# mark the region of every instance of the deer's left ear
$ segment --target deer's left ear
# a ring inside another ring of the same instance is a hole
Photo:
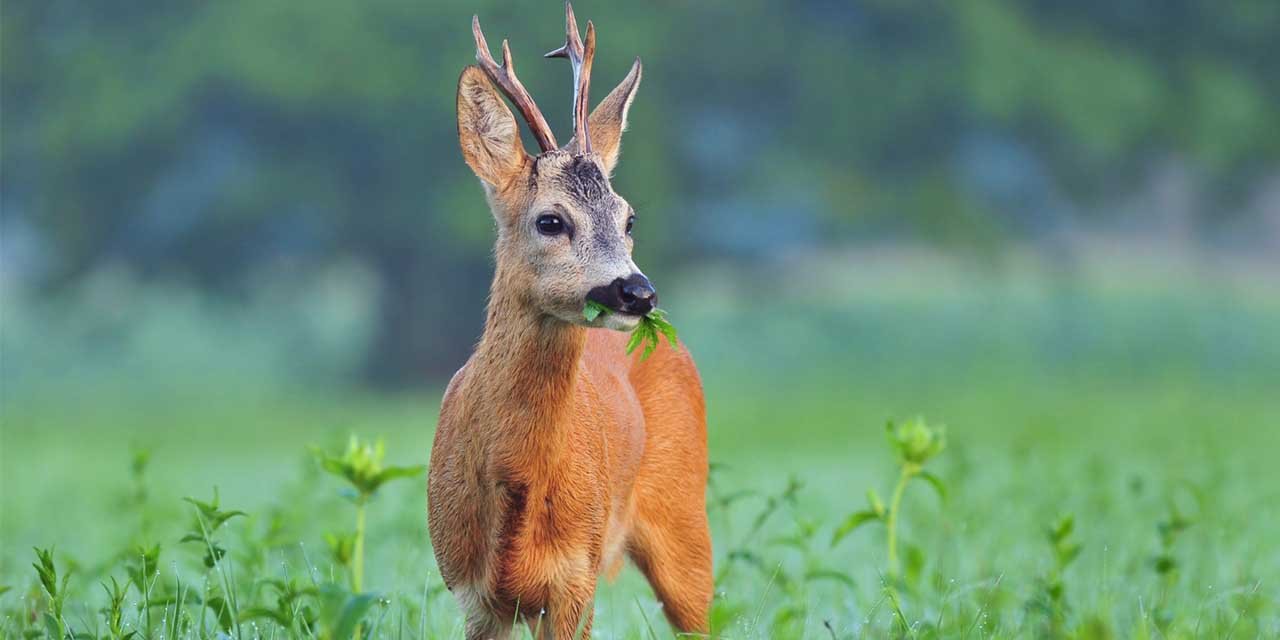
[[[593,152],[599,155],[603,163],[606,173],[612,173],[617,163],[620,151],[622,133],[626,128],[628,112],[641,80],[641,60],[637,57],[631,69],[627,75],[590,114],[588,132]]]

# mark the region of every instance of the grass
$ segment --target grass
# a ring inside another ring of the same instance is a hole
[[[731,312],[672,301],[707,382],[713,473],[708,492],[716,553],[715,633],[731,638],[1030,637],[1114,638],[1277,637],[1280,632],[1280,431],[1279,311],[1271,302],[1221,293],[1150,295],[1087,291],[1075,315],[1056,298],[972,292],[964,296],[913,294],[908,286],[890,295],[851,295],[846,302],[795,300],[796,313],[763,318],[748,328]],[[461,637],[461,619],[434,566],[425,527],[425,481],[410,468],[427,461],[438,392],[393,396],[236,384],[173,385],[157,397],[127,381],[8,395],[3,416],[0,635],[126,637],[293,637]],[[630,569],[597,593],[595,637],[671,637],[659,607],[638,573]],[[947,426],[945,447],[910,448],[911,433],[885,443],[885,420],[908,426],[916,415]],[[363,442],[385,441],[385,466],[374,448],[346,447],[352,432]],[[408,479],[371,483],[389,467]],[[926,473],[946,488],[943,496],[918,479]]]

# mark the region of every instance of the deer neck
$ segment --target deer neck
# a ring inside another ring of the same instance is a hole
[[[542,436],[531,440],[546,443],[556,440],[548,436],[571,418],[580,357],[585,344],[586,329],[547,315],[539,310],[524,293],[526,287],[516,286],[500,264],[491,291],[484,331],[476,350],[475,367],[468,375],[478,387],[489,424],[513,435]],[[531,441],[520,438],[513,441],[525,446]]]

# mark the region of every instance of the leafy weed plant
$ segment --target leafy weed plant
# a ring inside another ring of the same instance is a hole
[[[1077,559],[1082,546],[1073,539],[1075,523],[1074,517],[1070,515],[1063,515],[1046,528],[1045,535],[1053,556],[1053,563],[1048,574],[1039,579],[1035,593],[1028,604],[1028,608],[1043,615],[1046,622],[1043,633],[1046,637],[1061,637],[1068,610],[1065,591],[1064,575],[1069,566]]]
[[[53,556],[52,549],[35,548],[37,562],[32,565],[37,572],[41,586],[47,598],[47,606],[41,617],[49,637],[59,639],[67,637],[69,633],[67,622],[63,614],[70,574],[64,572],[60,582],[57,569]]]
[[[908,484],[915,478],[924,480],[933,487],[941,499],[946,500],[946,488],[941,478],[924,469],[925,464],[946,447],[945,426],[931,426],[919,417],[898,425],[890,421],[886,426],[886,438],[899,463],[898,478],[887,507],[873,488],[867,491],[868,507],[848,515],[834,531],[830,543],[833,547],[862,525],[874,522],[883,522],[886,532],[887,578],[886,593],[899,625],[899,633],[906,633],[908,625],[901,609],[898,588],[905,585],[898,548],[898,529],[903,498]],[[910,578],[917,578],[924,561],[923,553],[912,546],[909,555]]]
[[[391,480],[418,476],[425,470],[424,466],[384,466],[385,450],[384,442],[380,439],[373,443],[362,442],[353,434],[343,455],[330,456],[319,449],[313,449],[322,469],[348,483],[342,495],[355,505],[355,532],[350,538],[335,536],[330,536],[330,544],[336,548],[337,556],[350,562],[351,572],[351,590],[355,593],[361,593],[363,588],[367,506],[382,486]]]
[[[626,347],[627,354],[631,354],[638,348],[643,347],[641,354],[641,360],[647,359],[657,347],[662,337],[665,337],[673,348],[678,348],[677,331],[673,325],[667,320],[665,311],[655,308],[640,319],[639,323],[633,331]],[[583,316],[589,323],[611,312],[608,308],[593,301],[588,301],[584,307]]]
[[[917,478],[944,492],[933,465],[946,446],[943,430],[916,419],[885,430],[897,464],[897,480],[885,501],[869,490],[866,508],[830,522],[809,506],[821,493],[794,475],[765,492],[729,479],[723,465],[712,465],[708,490],[709,516],[717,525],[715,593],[710,619],[713,635],[745,638],[978,637],[1119,638],[1274,637],[1280,626],[1266,557],[1240,568],[1238,578],[1196,600],[1205,575],[1187,533],[1192,521],[1211,523],[1214,511],[1194,509],[1189,499],[1167,505],[1152,540],[1149,524],[1132,527],[1129,538],[1108,538],[1113,549],[1129,550],[1114,562],[1102,555],[1101,583],[1080,578],[1079,517],[1054,520],[1025,556],[1050,558],[1050,563],[1019,563],[1014,555],[951,547],[949,540],[979,543],[996,528],[976,497],[978,487],[966,485],[966,502],[950,499],[957,514],[926,528],[905,512],[908,488]],[[377,510],[357,515],[357,527],[331,563],[308,556],[308,545],[320,541],[329,522],[349,522],[349,514],[318,488],[321,469],[342,478],[344,494],[361,512],[393,479],[420,475],[421,468],[385,466],[382,445],[353,441],[342,454],[315,453],[321,464],[306,464],[297,491],[286,489],[262,517],[222,507],[218,498],[186,501],[193,518],[175,521],[151,478],[125,477],[120,484],[153,496],[124,504],[117,520],[130,551],[106,554],[105,562],[79,564],[64,552],[36,550],[35,574],[0,591],[0,638],[119,640],[268,639],[342,640],[462,637],[464,624],[433,568],[414,513],[392,523],[377,522]],[[656,637],[667,635],[647,586],[620,599],[626,606],[611,605],[613,587],[604,587],[596,606],[599,636]],[[407,577],[373,593],[363,563],[384,562],[389,554]],[[161,557],[161,545],[148,542],[147,528],[193,552],[186,559]],[[866,566],[868,544],[886,550],[889,565],[878,572]],[[868,522],[885,526],[885,535],[851,543],[852,532]],[[831,553],[841,543],[856,550],[852,563]],[[1020,510],[1028,506],[996,495],[1002,509]],[[364,559],[366,529],[380,541]],[[925,548],[931,550],[930,575],[924,580]],[[993,535],[1037,529],[1034,522]],[[1068,603],[1068,595],[1086,594],[1091,598]],[[1018,469],[1043,486],[1033,469]],[[900,529],[910,522],[909,543]],[[1109,595],[1122,582],[1126,592]],[[520,638],[539,632],[519,629]]]

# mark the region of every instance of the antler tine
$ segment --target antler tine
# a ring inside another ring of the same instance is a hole
[[[589,95],[590,73],[595,51],[595,33],[593,23],[588,20],[585,46],[580,36],[577,22],[570,2],[566,1],[566,41],[563,46],[545,54],[547,58],[559,57],[566,58],[571,62],[575,85],[573,104],[574,126],[574,139],[577,144],[577,153],[584,154],[592,152],[587,127],[589,112]]]
[[[534,101],[516,76],[508,42],[504,39],[502,45],[503,66],[499,66],[493,58],[480,26],[478,16],[473,16],[473,34],[477,47],[476,58],[479,65],[490,79],[497,85],[523,115],[543,152],[558,148],[553,132]]]

